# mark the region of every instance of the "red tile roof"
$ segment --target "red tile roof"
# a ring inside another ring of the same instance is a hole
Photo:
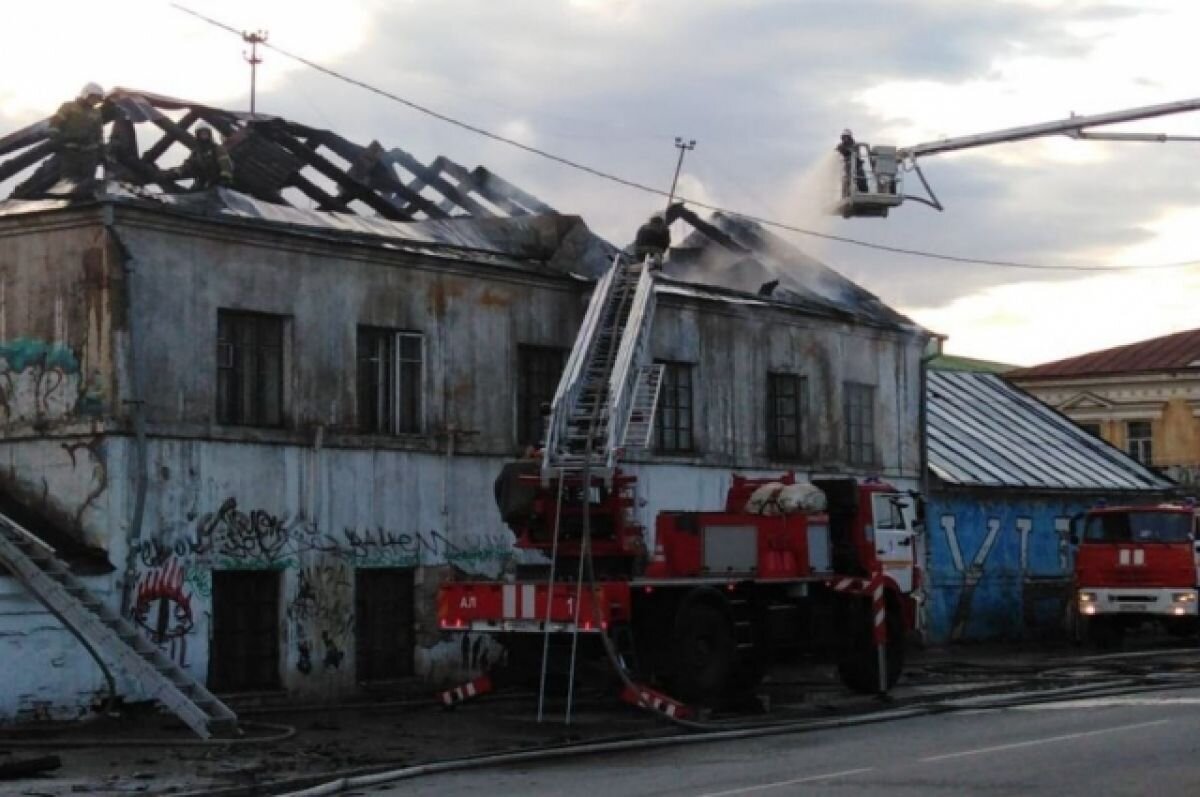
[[[1200,328],[1160,337],[1008,372],[1005,376],[1019,380],[1030,378],[1086,376],[1184,370],[1200,370]]]

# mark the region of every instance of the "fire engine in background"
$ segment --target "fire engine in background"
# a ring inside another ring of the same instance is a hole
[[[1104,646],[1119,643],[1127,628],[1149,621],[1161,622],[1172,635],[1191,635],[1200,630],[1197,608],[1200,579],[1200,515],[1192,504],[1164,504],[1147,506],[1126,506],[1094,509],[1085,514],[1074,535],[1078,544],[1075,566],[1075,581],[1081,630],[1089,638]]]
[[[881,482],[829,477],[798,485],[790,473],[776,480],[734,476],[722,507],[716,495],[711,509],[682,506],[656,515],[652,536],[636,520],[636,478],[617,465],[624,451],[649,443],[662,366],[645,362],[654,303],[654,263],[629,263],[618,257],[596,287],[551,407],[544,447],[535,457],[506,465],[496,482],[497,503],[520,548],[542,552],[545,564],[517,568],[498,581],[450,581],[439,587],[439,626],[446,631],[490,633],[502,639],[513,665],[528,678],[540,667],[545,687],[548,654],[570,660],[569,682],[574,683],[576,653],[603,652],[625,684],[625,699],[672,713],[686,709],[645,685],[653,684],[686,701],[713,705],[756,686],[772,657],[784,652],[824,653],[836,662],[843,681],[854,690],[870,692],[888,688],[900,675],[907,631],[915,627],[920,577],[915,497]],[[442,694],[449,704],[477,692],[481,683]]]

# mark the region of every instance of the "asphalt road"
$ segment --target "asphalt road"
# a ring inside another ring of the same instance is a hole
[[[806,734],[654,750],[618,756],[589,757],[567,762],[434,776],[356,793],[367,794],[491,797],[501,795],[689,795],[695,797],[874,795],[892,797],[952,795],[1046,795],[1051,797],[1171,794],[1200,794],[1200,690],[1181,690],[1002,710],[950,714]]]

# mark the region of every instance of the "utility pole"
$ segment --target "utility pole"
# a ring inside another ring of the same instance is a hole
[[[668,212],[673,201],[678,179],[686,152],[693,150],[696,144],[696,140],[690,140],[686,142],[680,137],[675,137],[674,146],[679,149],[679,154],[677,164],[671,186],[667,203],[667,208]]]
[[[250,65],[251,74],[250,103],[250,111],[252,115],[256,115],[256,73],[257,67],[263,60],[258,54],[258,45],[266,43],[268,36],[267,31],[260,30],[253,32],[243,32],[242,37],[245,42],[251,45],[250,53],[243,52],[243,56]]]

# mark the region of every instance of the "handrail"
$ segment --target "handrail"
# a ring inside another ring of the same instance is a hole
[[[621,254],[614,257],[612,266],[599,280],[594,289],[580,329],[558,384],[551,408],[543,450],[541,472],[543,479],[549,476],[549,464],[559,448],[568,428],[569,414],[585,382],[582,372],[588,361],[591,349],[594,344],[596,331],[616,274],[621,265]]]
[[[630,404],[636,384],[636,373],[649,337],[648,331],[651,327],[654,309],[654,282],[653,271],[647,259],[643,266],[624,331],[610,377],[608,392],[609,408],[608,436],[605,466],[611,474],[616,465],[616,458],[629,423]]]

